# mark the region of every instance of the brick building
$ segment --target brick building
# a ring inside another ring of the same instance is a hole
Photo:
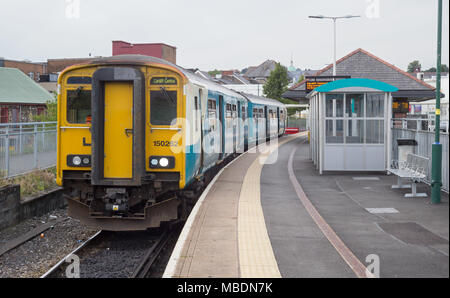
[[[38,63],[25,61],[7,60],[9,59],[0,58],[0,67],[16,68],[20,70],[25,74],[38,83],[40,79],[40,76],[47,73],[46,63]]]
[[[176,47],[171,46],[163,43],[146,43],[134,44],[122,41],[112,41],[112,56],[118,55],[129,54],[137,54],[155,57],[163,59],[168,61],[176,65]]]
[[[47,62],[47,69],[48,73],[56,73],[60,72],[66,68],[67,67],[77,64],[85,63],[95,59],[97,58],[63,58],[61,59],[48,59]]]
[[[46,105],[47,101],[55,99],[52,95],[17,68],[0,67],[0,123],[21,122],[28,122],[34,120],[34,116],[44,113],[46,109]]]

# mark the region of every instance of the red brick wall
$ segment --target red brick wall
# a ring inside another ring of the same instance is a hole
[[[68,58],[70,59],[48,59],[47,65],[47,69],[48,73],[55,73],[60,72],[66,68],[67,67],[77,64],[86,63],[96,58],[76,58],[72,59]]]
[[[176,62],[176,48],[171,46],[160,43],[148,44],[150,43],[144,44],[133,44],[121,41],[113,41],[113,47],[112,52],[113,56],[117,55],[132,54],[137,54],[155,57],[164,59],[175,64]]]
[[[38,78],[37,74],[41,75],[45,73],[46,73],[45,66],[46,65],[41,64],[25,62],[20,61],[4,60],[4,62],[3,66],[6,67],[12,68],[16,68],[20,70],[26,74],[28,77],[31,71],[34,75],[34,80],[38,82]]]

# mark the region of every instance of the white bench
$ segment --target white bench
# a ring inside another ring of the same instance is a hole
[[[408,198],[419,197],[427,197],[427,193],[417,193],[417,183],[422,182],[426,177],[428,172],[429,162],[428,158],[413,154],[409,153],[405,162],[401,162],[393,160],[391,164],[391,168],[387,169],[387,171],[397,176],[398,180],[397,184],[392,186],[392,188],[411,188],[412,192],[404,195]],[[409,179],[411,182],[411,184],[402,184],[402,179]]]

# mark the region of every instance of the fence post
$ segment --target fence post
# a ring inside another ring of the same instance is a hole
[[[5,145],[5,168],[6,172],[5,177],[6,179],[9,175],[10,168],[10,164],[9,157],[10,159],[9,148],[9,126],[6,126],[6,130]]]
[[[34,168],[37,168],[37,143],[38,145],[37,138],[37,124],[34,124]]]
[[[19,125],[19,152],[21,155],[23,151],[22,144],[22,130],[23,128],[21,122]]]
[[[45,152],[45,121],[42,125],[42,152]]]

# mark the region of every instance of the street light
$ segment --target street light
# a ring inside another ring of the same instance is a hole
[[[334,46],[333,55],[333,76],[336,76],[336,20],[339,19],[345,19],[361,17],[358,15],[349,15],[336,17],[332,17],[320,15],[316,15],[318,16],[309,16],[309,18],[324,19],[332,19],[333,21],[334,29],[333,42]]]

